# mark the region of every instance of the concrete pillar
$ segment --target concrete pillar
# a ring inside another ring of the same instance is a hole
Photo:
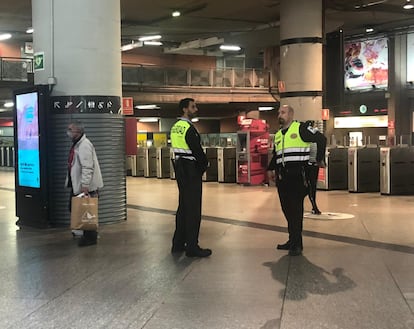
[[[65,136],[66,125],[73,120],[81,120],[85,126],[85,133],[95,146],[100,163],[105,185],[100,194],[99,216],[101,223],[126,220],[125,144],[125,124],[122,115],[118,114],[120,107],[122,90],[121,69],[120,0],[37,0],[32,2],[32,16],[34,32],[33,36],[35,57],[40,53],[43,58],[43,66],[35,70],[35,84],[49,84],[51,91],[51,107],[49,111],[48,145],[50,174],[50,191],[53,199],[50,205],[50,220],[52,226],[67,225],[69,221],[68,200],[68,191],[63,189],[63,181],[66,175],[67,165],[66,161],[71,142]]]
[[[280,29],[280,79],[283,87],[280,91],[281,101],[281,105],[288,104],[292,106],[295,110],[295,119],[302,121],[309,120],[321,120],[322,98],[322,83],[323,25],[323,9],[322,0],[281,0]]]
[[[409,100],[405,86],[407,79],[407,34],[402,34],[389,37],[389,72],[388,77],[389,93],[387,93],[388,99],[388,143],[391,145],[395,145],[400,143],[407,144],[411,143],[411,117]]]

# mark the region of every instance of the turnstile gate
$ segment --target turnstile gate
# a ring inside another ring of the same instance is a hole
[[[380,190],[381,194],[390,195],[410,195],[414,194],[414,147],[383,147],[380,151],[380,163],[381,167],[380,172]]]
[[[349,192],[376,192],[380,191],[380,149],[377,147],[367,147],[363,148],[348,148],[348,188]]]
[[[217,149],[218,176],[218,182],[223,182],[236,183],[236,147],[221,147]]]
[[[170,155],[170,148],[166,147],[158,147],[156,151],[157,168],[157,178],[169,178],[170,176],[170,162],[171,164]]]
[[[348,163],[348,148],[336,148],[326,148],[325,159],[326,168],[320,168],[319,172],[318,181],[317,185],[318,189],[329,190],[348,190],[348,171],[347,167]]]
[[[204,181],[218,181],[218,170],[217,151],[217,147],[203,147],[203,148],[205,152],[209,163],[209,167],[207,169],[204,173],[202,179]]]

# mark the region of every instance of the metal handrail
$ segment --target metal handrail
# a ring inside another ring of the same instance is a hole
[[[271,85],[270,72],[266,70],[251,68],[186,68],[174,66],[157,66],[127,63],[122,63],[122,77],[123,85],[137,86],[142,87],[190,87],[221,88],[225,87],[232,88],[241,88],[268,89]]]
[[[33,73],[33,59],[29,58],[7,57],[0,57],[0,81],[12,81],[29,82],[30,80],[28,76],[31,73]]]
[[[203,88],[237,88],[268,89],[273,86],[271,80],[269,70],[250,68],[186,68],[175,66],[157,66],[127,63],[122,63],[122,85],[127,86],[150,87],[180,87]],[[0,57],[0,81],[13,81],[30,82],[29,75],[34,73],[33,58]]]

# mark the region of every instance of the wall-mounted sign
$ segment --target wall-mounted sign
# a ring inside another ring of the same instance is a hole
[[[380,115],[376,116],[363,116],[341,117],[334,117],[334,128],[354,128],[377,127],[388,127],[388,115]]]
[[[378,88],[386,88],[388,84],[388,40],[385,38],[380,38],[363,41],[353,41],[345,43],[344,48],[345,68],[345,87],[350,90],[356,90]]]
[[[132,115],[134,114],[133,105],[133,97],[122,97],[122,113],[125,115]]]
[[[322,116],[321,114],[322,120],[329,120],[329,116],[330,112],[329,109],[322,109]]]
[[[106,113],[119,114],[121,107],[120,101],[120,97],[116,96],[95,96],[55,96],[51,97],[51,105],[53,113]]]
[[[25,46],[24,50],[25,48],[24,52],[27,54],[33,54],[33,43],[31,42],[25,42]]]
[[[33,62],[34,64],[34,71],[37,71],[44,70],[44,52],[38,52],[34,54]]]

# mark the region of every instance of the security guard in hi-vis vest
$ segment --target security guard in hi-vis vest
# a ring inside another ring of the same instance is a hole
[[[174,153],[174,157],[173,161],[179,192],[179,203],[176,215],[176,227],[172,242],[171,253],[181,253],[185,251],[187,257],[209,257],[213,252],[209,249],[204,249],[199,246],[198,241],[201,220],[202,190],[202,176],[208,166],[208,161],[200,143],[200,136],[190,120],[195,117],[198,111],[194,99],[190,98],[184,98],[179,103],[179,108],[183,111],[183,116],[175,123],[171,129],[171,142]]]
[[[304,208],[303,203],[308,190],[308,180],[306,176],[306,167],[309,160],[310,144],[313,142],[317,144],[317,150],[316,161],[320,167],[325,167],[324,160],[326,144],[326,139],[322,134],[312,127],[307,124],[294,121],[294,111],[292,107],[288,105],[283,105],[279,111],[278,118],[281,128],[275,135],[273,156],[268,168],[269,179],[275,181],[277,187],[282,210],[288,223],[288,227],[289,239],[286,243],[277,245],[277,249],[285,250],[289,250],[289,255],[294,256],[300,255],[303,250],[302,233]]]

